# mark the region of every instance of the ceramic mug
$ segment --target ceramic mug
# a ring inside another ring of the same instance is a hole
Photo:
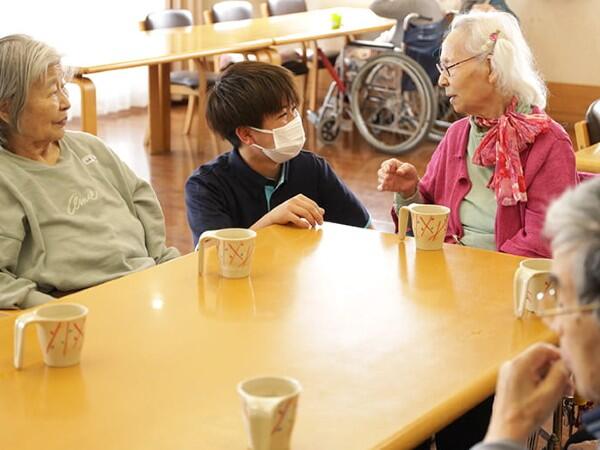
[[[519,267],[515,273],[513,284],[514,313],[518,317],[522,317],[525,311],[536,312],[535,301],[539,293],[544,293],[552,287],[550,276],[552,263],[552,259],[538,258],[530,258],[520,262]]]
[[[196,249],[198,252],[198,273],[202,276],[204,263],[204,252],[205,248],[213,245],[217,245],[217,250],[219,265],[219,271],[222,276],[228,278],[237,278],[248,277],[250,270],[252,257],[254,252],[256,234],[254,230],[239,228],[228,228],[224,229],[204,232],[200,237]]]
[[[22,368],[23,361],[24,333],[27,326],[36,323],[38,339],[43,355],[44,363],[51,367],[65,367],[75,365],[80,362],[80,356],[85,334],[85,324],[88,313],[88,308],[82,305],[71,303],[58,303],[44,305],[31,312],[20,315],[16,318],[14,328],[14,364],[17,369]]]
[[[244,423],[249,437],[249,447],[253,450],[288,450],[290,446],[290,440],[295,420],[298,399],[301,391],[301,385],[297,380],[285,377],[261,377],[244,381],[239,384],[237,390],[242,399]]]
[[[404,240],[408,224],[408,217],[410,212],[412,223],[412,227],[417,249],[426,250],[438,250],[442,249],[446,234],[450,208],[441,205],[421,204],[414,203],[410,205],[401,207],[399,211],[398,220],[398,233],[400,240]]]

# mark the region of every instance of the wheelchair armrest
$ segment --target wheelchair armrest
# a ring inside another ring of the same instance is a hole
[[[350,41],[347,45],[350,46],[362,47],[375,48],[393,50],[395,47],[393,43],[383,42],[372,41],[360,40]]]

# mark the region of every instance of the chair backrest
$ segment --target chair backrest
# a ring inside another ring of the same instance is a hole
[[[166,10],[154,12],[147,15],[144,21],[144,28],[147,30],[176,27],[193,26],[193,17],[191,11],[183,9],[170,9]]]
[[[591,104],[586,113],[586,122],[587,122],[590,145],[592,145],[600,142],[600,99],[597,99]]]
[[[267,0],[268,14],[271,16],[275,16],[303,12],[307,11],[307,6],[305,0]]]
[[[226,22],[230,21],[250,19],[253,17],[253,5],[249,1],[243,0],[228,0],[214,4],[211,9],[212,23]]]

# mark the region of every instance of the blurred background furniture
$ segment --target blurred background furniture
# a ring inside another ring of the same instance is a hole
[[[170,72],[170,89],[171,95],[178,95],[187,97],[187,107],[184,125],[184,134],[188,135],[191,129],[192,119],[194,114],[196,103],[201,104],[201,96],[206,93],[199,91],[199,77],[197,69],[196,70],[192,61],[186,61],[187,70],[178,70]],[[144,31],[168,28],[194,26],[192,14],[189,10],[179,9],[166,9],[168,10],[159,11],[148,14],[142,24]],[[208,87],[213,86],[217,75],[213,72],[206,72],[207,82]]]
[[[586,113],[584,120],[575,123],[576,144],[577,150],[580,150],[600,142],[600,99],[596,99],[589,107]]]

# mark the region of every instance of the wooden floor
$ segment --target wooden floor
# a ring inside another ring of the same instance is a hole
[[[147,118],[146,109],[134,109],[121,113],[99,117],[99,136],[141,177],[150,181],[156,192],[165,213],[168,244],[176,246],[183,254],[192,250],[192,238],[187,224],[183,192],[186,179],[197,166],[214,158],[217,154],[217,150],[211,147],[211,140],[206,132],[199,133],[198,127],[194,128],[188,138],[181,133],[185,110],[183,106],[172,107],[172,150],[170,154],[149,156],[143,144]],[[334,145],[325,146],[317,141],[311,125],[305,126],[307,133],[306,148],[325,157],[337,173],[363,202],[370,212],[376,228],[391,231],[391,220],[389,214],[392,197],[390,193],[381,193],[376,190],[377,170],[381,162],[390,157],[372,149],[357,133],[343,133]],[[403,157],[402,159],[414,163],[421,175],[435,147],[435,143],[427,142]],[[73,121],[67,128],[79,129],[78,121]],[[228,145],[222,141],[220,151],[227,151]]]

